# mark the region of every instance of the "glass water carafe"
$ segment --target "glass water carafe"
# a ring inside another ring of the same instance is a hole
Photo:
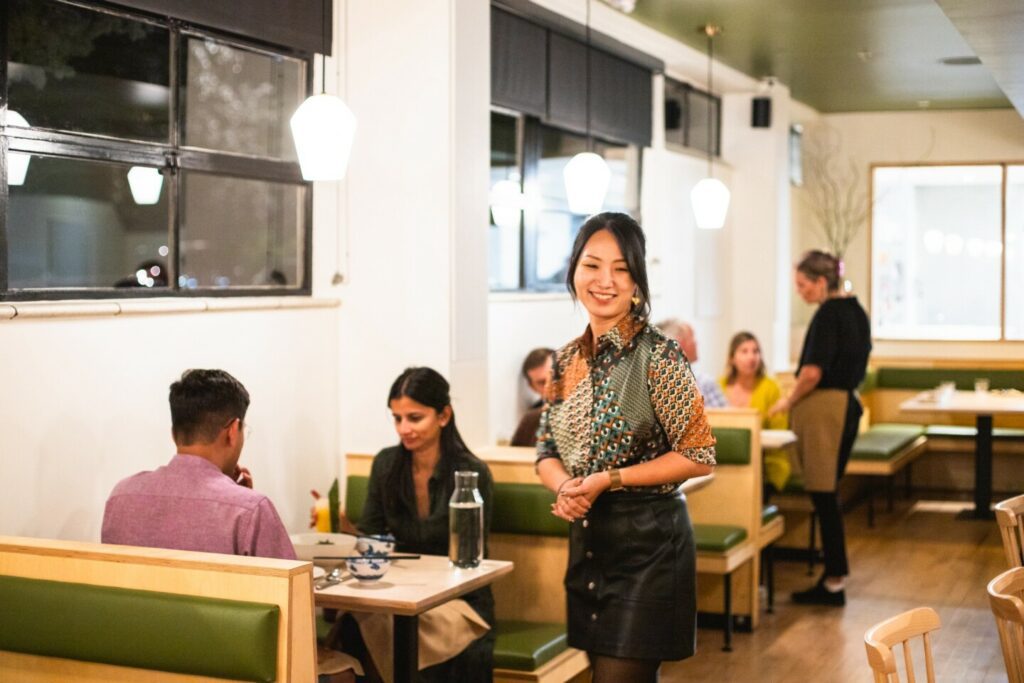
[[[484,517],[482,497],[478,489],[478,473],[473,471],[455,471],[455,489],[449,503],[449,559],[453,566],[461,568],[473,568],[479,565],[483,557],[484,536],[483,523]]]

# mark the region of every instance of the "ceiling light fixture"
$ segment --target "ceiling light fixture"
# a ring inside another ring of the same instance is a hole
[[[710,102],[707,108],[708,115],[707,128],[707,146],[708,176],[697,183],[691,191],[691,202],[698,229],[721,229],[724,225],[730,200],[730,192],[724,183],[713,176],[712,119],[713,108]],[[709,101],[713,96],[713,75],[712,71],[713,53],[713,38],[722,32],[722,28],[711,24],[707,24],[697,29],[707,37],[708,51],[708,75],[707,80]]]
[[[162,188],[163,176],[157,168],[141,166],[133,166],[127,174],[130,189],[135,203],[141,205],[154,205],[158,203]]]
[[[322,0],[322,48],[321,52],[322,66],[321,92],[306,99],[291,117],[290,124],[303,177],[307,181],[325,181],[342,180],[345,176],[356,129],[356,118],[350,109],[339,97],[326,94],[326,52],[327,48],[326,3],[330,0]]]
[[[7,174],[8,186],[19,186],[23,185],[26,177],[31,155],[9,151],[7,161],[8,165]],[[30,126],[23,116],[12,110],[8,109],[7,113],[6,124],[20,127],[29,128]]]
[[[575,214],[588,215],[597,213],[601,210],[610,183],[611,171],[604,159],[592,151],[593,145],[590,129],[591,105],[591,47],[590,18],[591,0],[586,0],[586,107],[586,135],[588,151],[577,154],[565,166],[563,174],[570,211]]]

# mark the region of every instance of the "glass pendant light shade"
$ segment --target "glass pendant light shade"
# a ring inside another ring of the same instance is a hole
[[[18,186],[23,185],[26,177],[31,155],[15,152],[8,152],[8,186]],[[30,126],[23,116],[13,110],[7,110],[7,125],[18,126],[28,128]]]
[[[347,105],[338,97],[323,93],[306,98],[289,120],[303,177],[306,181],[321,181],[342,180],[345,176],[356,129],[356,118]]]
[[[563,172],[570,211],[575,214],[588,215],[598,213],[601,209],[610,184],[611,172],[604,158],[592,152],[584,152],[574,156],[565,167]]]
[[[127,175],[131,192],[135,203],[142,205],[155,205],[159,200],[163,181],[163,177],[157,168],[138,166],[134,166],[129,171]]]
[[[504,228],[515,228],[519,226],[520,214],[523,207],[523,196],[518,182],[510,179],[497,181],[491,188],[490,193],[491,211],[495,225]]]
[[[730,192],[723,182],[713,177],[703,179],[696,184],[691,191],[691,202],[696,222],[698,228],[709,230],[723,228],[730,201]]]

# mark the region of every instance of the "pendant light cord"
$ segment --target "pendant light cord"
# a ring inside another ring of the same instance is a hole
[[[326,57],[327,39],[326,8],[328,0],[322,0],[321,4],[322,12],[322,46],[321,55],[322,59],[321,80],[321,94],[326,94]]]
[[[591,134],[591,34],[590,21],[591,23],[591,0],[586,0],[586,14],[585,25],[586,47],[586,63],[585,72],[586,84],[585,111],[586,121],[585,123],[587,151],[593,151],[593,142]]]
[[[713,38],[714,30],[713,26],[709,24],[706,29],[708,48],[708,74],[707,78],[708,86],[708,98],[707,109],[708,113],[707,134],[708,176],[709,178],[713,177],[713,163],[712,159],[713,155],[712,144],[712,111],[714,99],[713,90],[713,76],[712,72],[713,54]]]

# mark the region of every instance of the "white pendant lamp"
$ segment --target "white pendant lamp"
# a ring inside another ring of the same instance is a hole
[[[600,212],[610,183],[611,172],[605,160],[599,155],[591,151],[576,154],[564,168],[563,173],[569,207],[571,212],[575,214],[589,215]],[[590,131],[590,73],[591,69],[590,8],[591,0],[587,0],[586,9],[586,129],[588,149],[592,146]]]
[[[19,186],[23,185],[26,177],[31,155],[15,152],[9,152],[7,157],[8,169],[8,186]],[[23,116],[13,110],[7,110],[7,125],[19,126],[29,128],[30,126]]]
[[[159,200],[163,181],[163,177],[158,169],[150,167],[134,166],[129,171],[127,175],[130,189],[135,203],[141,205],[155,205]]]
[[[303,177],[306,181],[325,181],[342,180],[345,176],[356,129],[356,118],[350,109],[340,98],[326,93],[326,37],[324,37],[322,48],[322,72],[321,93],[307,98],[289,120]],[[326,0],[322,0],[323,27],[326,33]]]
[[[495,225],[501,228],[510,229],[518,228],[520,221],[520,216],[523,206],[523,195],[518,182],[512,179],[505,179],[496,182],[490,189],[490,201],[491,211]]]
[[[611,171],[604,159],[594,152],[584,152],[574,156],[563,170],[570,211],[575,214],[590,215],[600,212],[610,183]]]
[[[697,183],[691,191],[691,202],[697,227],[701,229],[712,230],[721,229],[724,225],[730,200],[730,192],[724,183],[713,176],[712,126],[713,127],[712,106],[708,105],[707,140],[708,176]],[[708,93],[710,98],[713,92],[713,75],[712,71],[713,53],[713,38],[721,32],[722,28],[708,23],[698,29],[707,36],[708,46]]]

